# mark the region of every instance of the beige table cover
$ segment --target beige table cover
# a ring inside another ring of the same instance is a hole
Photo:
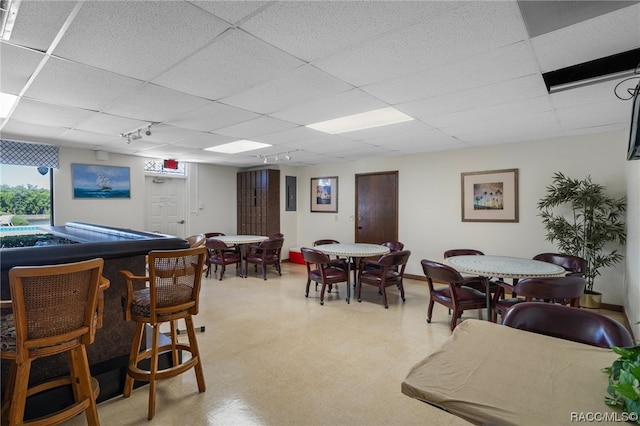
[[[600,369],[611,365],[618,356],[610,350],[528,332],[485,321],[467,319],[458,326],[442,347],[414,366],[400,387],[404,394],[444,409],[475,424],[551,425],[586,423],[577,421],[584,416],[598,416],[605,420],[614,420],[614,417],[604,418],[605,413],[617,413],[619,419],[622,411],[604,404],[609,376]]]

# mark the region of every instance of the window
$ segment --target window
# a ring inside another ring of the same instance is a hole
[[[45,166],[38,167],[7,164],[0,164],[0,214],[4,219],[2,225],[24,226],[29,225],[48,225],[52,223],[52,169]]]

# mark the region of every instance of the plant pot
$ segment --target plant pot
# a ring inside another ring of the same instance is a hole
[[[601,306],[602,294],[597,292],[585,292],[580,298],[580,307],[584,308],[593,309],[600,309]]]

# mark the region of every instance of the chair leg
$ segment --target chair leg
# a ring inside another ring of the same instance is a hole
[[[382,294],[384,307],[386,309],[388,309],[388,304],[387,299],[386,288],[383,286],[379,289]]]
[[[400,283],[398,285],[400,291],[401,299],[404,303],[406,301],[405,296],[405,294],[403,284],[401,280]]]
[[[144,324],[140,322],[136,322],[136,327],[134,333],[134,338],[132,342],[128,365],[136,367],[137,362],[137,356],[140,351],[142,340],[144,332]],[[132,391],[134,383],[133,377],[128,374],[126,374],[124,387],[123,392],[123,397],[128,398]]]
[[[31,359],[27,359],[22,365],[17,365],[14,386],[11,393],[11,400],[9,408],[9,424],[14,425],[23,424],[25,405],[27,396],[29,376],[31,363]]]
[[[320,304],[323,305],[324,303],[324,297],[326,285],[323,281],[321,288],[320,300]]]
[[[187,316],[185,319],[189,342],[192,358],[197,358],[197,362],[194,366],[194,369],[198,386],[199,393],[205,392],[206,387],[202,365],[202,361],[199,353],[199,349],[196,337],[196,334],[192,316]]]
[[[152,331],[152,343],[150,363],[149,386],[148,416],[148,420],[152,420],[155,414],[156,391],[157,385],[157,381],[156,377],[158,372],[159,341],[159,324],[156,324],[151,327]]]
[[[264,280],[268,279],[266,277],[267,269],[267,265],[268,264],[264,263],[262,265],[262,272],[263,280]]]
[[[83,344],[74,348],[69,352],[70,362],[72,366],[71,370],[73,377],[72,383],[77,402],[82,401],[88,401],[89,404],[85,411],[86,420],[88,425],[93,426],[99,426],[100,423],[97,410],[96,401],[94,396],[90,370],[89,368],[86,348]]]
[[[434,304],[435,303],[433,299],[430,299],[428,307],[427,316],[427,323],[431,323],[432,315]]]
[[[452,333],[455,328],[460,317],[462,313],[463,312],[459,312],[456,310],[454,310],[452,316],[451,314],[450,330]]]
[[[175,366],[179,364],[179,359],[177,345],[178,341],[177,332],[177,320],[171,320],[170,323],[170,331],[171,347],[172,361],[172,365]],[[188,328],[187,331],[188,333]]]
[[[220,269],[220,273],[219,278],[220,282],[223,278],[225,271],[226,268],[224,263],[222,263]]]
[[[308,297],[310,285],[311,280],[308,277],[306,285],[305,297]],[[317,290],[317,281],[316,284],[316,292]]]

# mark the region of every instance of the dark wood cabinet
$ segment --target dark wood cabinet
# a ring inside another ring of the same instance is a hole
[[[280,170],[266,169],[237,173],[237,232],[241,235],[260,235],[269,236],[280,232]]]

